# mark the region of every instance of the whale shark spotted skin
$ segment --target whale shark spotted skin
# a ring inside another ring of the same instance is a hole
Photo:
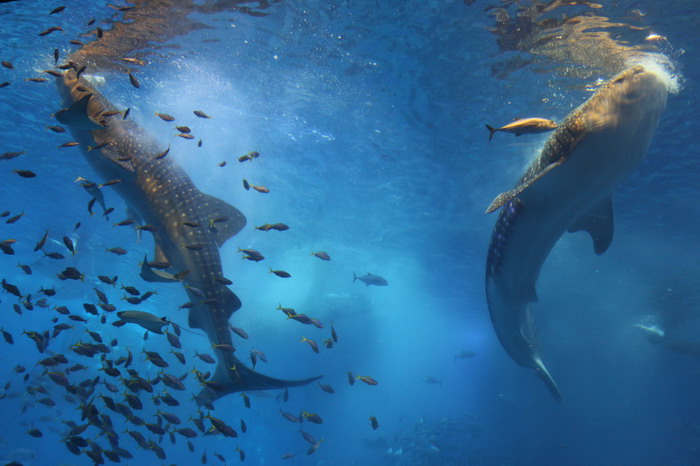
[[[239,299],[225,284],[219,250],[226,240],[239,232],[246,225],[246,218],[239,210],[223,201],[199,191],[184,170],[168,157],[155,158],[164,151],[154,138],[131,120],[124,120],[120,117],[111,117],[104,128],[96,129],[79,122],[95,121],[100,114],[117,110],[83,77],[76,79],[75,71],[69,70],[57,82],[70,118],[66,121],[78,122],[69,128],[93,168],[105,180],[121,180],[114,188],[130,208],[146,223],[156,228],[152,231],[156,246],[155,261],[168,263],[175,274],[182,273],[182,280],[191,302],[198,303],[189,309],[189,327],[203,329],[213,345],[223,345],[214,349],[219,361],[214,376],[197,397],[199,404],[206,404],[232,392],[283,388],[308,384],[320,378],[316,377],[302,380],[282,380],[266,376],[244,366],[227,347],[233,346],[229,321],[232,314],[242,306]],[[169,281],[161,277],[169,274],[153,275],[151,281]],[[86,119],[74,114],[79,109],[87,112]],[[87,151],[87,146],[100,146],[109,143],[98,150]],[[202,225],[197,228],[183,225],[183,222]]]
[[[614,224],[611,197],[612,189],[629,174],[641,160],[646,152],[666,104],[668,89],[659,76],[642,65],[636,65],[625,70],[605,84],[586,102],[568,116],[550,136],[539,156],[530,166],[515,188],[498,196],[486,211],[491,212],[502,207],[491,237],[486,266],[486,296],[491,319],[499,341],[510,357],[521,366],[535,370],[558,402],[563,400],[561,393],[542,361],[540,344],[529,304],[537,301],[535,286],[542,266],[552,248],[564,232],[586,231],[591,234],[596,255],[605,252],[612,241]]]

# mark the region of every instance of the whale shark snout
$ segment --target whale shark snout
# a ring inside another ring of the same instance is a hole
[[[636,167],[646,152],[666,104],[668,89],[662,77],[644,65],[635,65],[620,73],[605,84],[587,101],[568,116],[550,136],[540,153],[514,188],[497,196],[486,211],[491,212],[502,207],[491,237],[486,264],[486,295],[490,316],[498,339],[510,357],[521,366],[535,370],[558,402],[564,398],[542,360],[541,347],[530,307],[537,299],[535,287],[542,266],[554,245],[565,232],[586,231],[592,236],[595,254],[603,254],[612,242],[614,225],[611,195],[613,189]]]

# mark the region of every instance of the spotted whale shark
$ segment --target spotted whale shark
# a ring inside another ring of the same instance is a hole
[[[114,188],[127,205],[149,228],[155,241],[155,261],[167,265],[166,270],[155,270],[141,274],[144,279],[158,282],[181,281],[194,307],[189,308],[188,327],[204,330],[215,349],[218,364],[214,374],[196,398],[200,404],[208,404],[227,394],[242,391],[284,388],[305,385],[322,377],[316,377],[299,380],[283,380],[267,376],[246,367],[234,354],[229,321],[233,313],[241,307],[241,301],[227,286],[228,280],[224,278],[219,249],[227,240],[238,233],[247,223],[244,214],[228,203],[199,191],[185,171],[170,158],[160,156],[165,152],[155,138],[133,121],[119,116],[103,117],[118,111],[84,76],[76,76],[75,70],[71,69],[56,81],[65,107],[57,116],[69,129],[95,171],[105,180],[122,180]]]
[[[486,213],[501,209],[491,237],[486,264],[486,297],[491,320],[499,341],[509,356],[521,366],[532,369],[544,382],[556,400],[563,401],[560,390],[542,360],[542,351],[530,305],[538,300],[535,287],[542,266],[553,247],[565,232],[586,231],[592,236],[595,254],[603,254],[612,242],[614,226],[611,194],[615,186],[633,170],[645,155],[667,101],[668,90],[661,76],[644,65],[636,65],[626,69],[605,84],[581,106],[569,114],[547,140],[542,150],[513,189],[496,196]]]

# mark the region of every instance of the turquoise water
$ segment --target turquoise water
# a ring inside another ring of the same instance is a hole
[[[27,151],[14,159],[0,161],[0,211],[25,214],[15,224],[0,223],[0,239],[13,238],[15,255],[0,255],[0,276],[21,289],[22,301],[7,292],[1,296],[2,328],[14,336],[14,344],[0,343],[4,352],[0,458],[25,464],[93,464],[84,451],[112,450],[104,430],[92,425],[81,436],[92,443],[75,455],[64,446],[68,420],[81,424],[78,398],[50,380],[37,361],[56,353],[88,368],[69,375],[72,384],[100,377],[91,399],[100,413],[111,417],[120,447],[134,455],[125,464],[201,464],[205,453],[209,464],[238,464],[241,447],[247,464],[408,465],[613,465],[628,464],[689,465],[698,463],[697,359],[649,341],[635,324],[658,325],[686,343],[696,340],[697,237],[695,111],[698,102],[696,32],[687,18],[698,12],[693,2],[622,2],[613,6],[577,5],[529,14],[511,3],[461,2],[263,2],[250,12],[203,1],[164,2],[144,18],[138,13],[159,3],[137,1],[135,11],[118,12],[106,2],[64,2],[65,10],[49,16],[53,2],[22,0],[0,4],[0,57],[15,68],[0,67],[0,108],[4,123],[0,152]],[[105,35],[104,46],[85,73],[100,91],[161,143],[201,190],[241,209],[248,225],[220,249],[224,272],[243,304],[230,321],[248,332],[250,340],[235,339],[237,357],[250,366],[249,351],[262,350],[269,358],[255,367],[266,375],[292,379],[320,375],[336,392],[327,394],[317,384],[291,389],[286,403],[280,390],[248,392],[252,407],[246,408],[238,392],[220,398],[211,414],[238,430],[238,438],[201,434],[190,420],[199,410],[191,396],[201,390],[191,370],[214,368],[194,358],[195,351],[212,353],[208,339],[184,331],[180,337],[187,365],[172,357],[167,339],[132,324],[114,328],[115,315],[100,310],[97,317],[83,311],[83,303],[97,304],[96,287],[121,311],[138,308],[187,327],[187,313],[177,308],[189,299],[179,284],[146,283],[138,276],[144,255],[153,258],[152,234],[114,225],[130,215],[114,188],[102,188],[107,206],[116,209],[106,220],[99,205],[88,213],[89,195],[74,179],[100,180],[78,147],[57,149],[72,137],[45,129],[62,103],[51,76],[40,72],[54,66],[53,51],[59,49],[59,64],[80,48],[69,40],[94,41],[94,26],[107,30],[135,23],[145,27],[132,49],[115,52],[119,39]],[[584,233],[565,234],[547,259],[536,287],[540,302],[533,307],[547,364],[566,400],[557,404],[534,374],[512,362],[496,339],[484,294],[485,260],[496,216],[482,213],[495,196],[513,186],[548,136],[496,134],[491,144],[483,124],[502,125],[516,118],[536,116],[560,121],[633,56],[652,51],[663,53],[681,89],[672,95],[644,161],[614,192],[615,238],[608,252],[596,257]],[[169,363],[168,374],[185,375],[186,392],[169,391],[182,403],[179,407],[154,406],[149,393],[138,392],[145,407],[135,414],[157,424],[156,409],[174,413],[197,432],[191,453],[183,436],[155,435],[105,407],[99,393],[123,402],[123,382],[102,372],[100,359],[75,355],[70,346],[92,340],[86,329],[116,342],[107,358],[114,361],[132,351],[139,376],[154,381],[159,371],[140,351],[158,351]],[[319,413],[324,424],[301,423],[301,428],[323,442],[316,453],[280,411]],[[43,355],[22,331],[49,331],[60,322],[74,325],[51,340]],[[286,320],[278,304],[322,320],[323,330]],[[164,449],[166,460],[138,446],[124,429],[139,431]],[[136,307],[126,303],[121,285],[158,293]],[[353,273],[386,277],[386,288],[353,282]],[[55,261],[32,249],[48,229],[45,252],[59,252],[67,258]],[[242,260],[238,248],[257,248],[267,259],[258,263]],[[84,281],[59,280],[56,275],[70,265],[86,275]],[[348,384],[347,372],[376,378],[378,385]],[[279,221],[291,226],[288,231],[258,231],[253,227]],[[332,350],[322,347],[332,323],[340,338]],[[569,17],[592,22],[580,31],[571,20],[553,28],[549,22]],[[189,125],[196,140],[178,138],[174,125]],[[242,178],[271,190],[266,194],[243,189]],[[88,322],[72,321],[54,310],[62,305]],[[116,288],[98,281],[97,275],[119,276]],[[140,79],[138,90],[129,83],[125,65]],[[317,355],[300,338],[313,338],[321,347]],[[270,267],[292,273],[289,280],[268,273]],[[327,263],[309,254],[325,250],[333,259]],[[239,155],[259,151],[253,162],[238,162]],[[70,236],[78,252],[72,256],[62,242]],[[144,59],[144,66],[125,64],[123,56]],[[12,170],[31,170],[37,177],[24,179]],[[154,112],[174,115],[176,122],[163,122]],[[191,111],[204,110],[212,119],[198,119]],[[39,293],[41,287],[56,289],[55,297]],[[51,25],[64,30],[39,37]],[[105,379],[121,388],[109,394]],[[372,430],[369,416],[376,416],[380,428]],[[33,311],[21,304],[32,295]],[[125,256],[105,251],[124,247]],[[457,360],[462,350],[476,355]],[[43,75],[49,82],[25,81]],[[17,264],[30,265],[29,276]],[[35,305],[46,297],[48,308]]]

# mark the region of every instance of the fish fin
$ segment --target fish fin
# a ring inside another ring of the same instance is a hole
[[[167,322],[157,323],[159,322],[155,322],[146,326],[143,327],[150,331],[157,334],[164,334],[162,330],[162,326],[168,325]]]
[[[535,370],[537,374],[545,383],[550,392],[556,401],[560,402],[564,401],[563,397],[554,380],[544,365],[542,361],[538,358],[534,358],[533,361],[535,365]]]
[[[66,110],[56,114],[56,119],[61,123],[84,130],[96,130],[103,129],[106,127],[97,123],[88,116],[88,105],[92,94],[90,93],[85,95],[77,101],[75,102]]]
[[[525,133],[516,133],[515,136],[518,137],[522,135],[523,134]]]
[[[234,312],[240,308],[242,304],[240,300],[236,294],[228,288],[224,288],[225,292],[225,299],[224,297],[225,305],[225,309],[229,318]]]
[[[153,282],[170,283],[179,281],[171,274],[167,272],[159,270],[155,270],[148,266],[147,256],[145,256],[142,264],[141,269],[140,275],[143,280],[149,282]]]
[[[539,173],[529,180],[517,186],[511,190],[500,194],[494,199],[485,212],[487,214],[491,213],[510,201],[534,183],[559,166],[564,163],[567,159],[562,157],[546,167]]]
[[[604,253],[608,248],[612,242],[614,229],[614,217],[611,197],[607,197],[585,214],[580,217],[568,228],[567,232],[587,231],[591,236],[594,243],[594,250],[597,255]]]
[[[243,213],[233,206],[215,197],[202,193],[203,198],[203,209],[208,219],[206,220],[225,217],[229,219],[216,224],[216,237],[217,245],[220,247],[229,239],[234,236],[246,226],[246,218]]]
[[[206,305],[192,307],[189,311],[188,318],[188,323],[189,327],[194,328],[204,329],[205,323],[200,320],[208,314],[206,313],[213,312]],[[241,301],[234,292],[227,288],[223,288],[224,290],[223,302],[224,300],[223,308],[226,313],[227,319],[237,310],[241,307]]]
[[[234,356],[232,359],[235,366],[235,371],[220,362],[219,363],[214,376],[210,379],[220,385],[222,389],[213,390],[205,387],[195,398],[199,406],[213,403],[217,399],[230,393],[260,390],[280,389],[306,385],[322,378],[322,376],[318,376],[310,378],[297,380],[286,380],[270,377],[253,370],[243,365],[243,363]]]
[[[489,132],[490,132],[489,137],[489,141],[490,143],[492,139],[496,131],[497,130],[493,127],[487,124],[485,125]]]

